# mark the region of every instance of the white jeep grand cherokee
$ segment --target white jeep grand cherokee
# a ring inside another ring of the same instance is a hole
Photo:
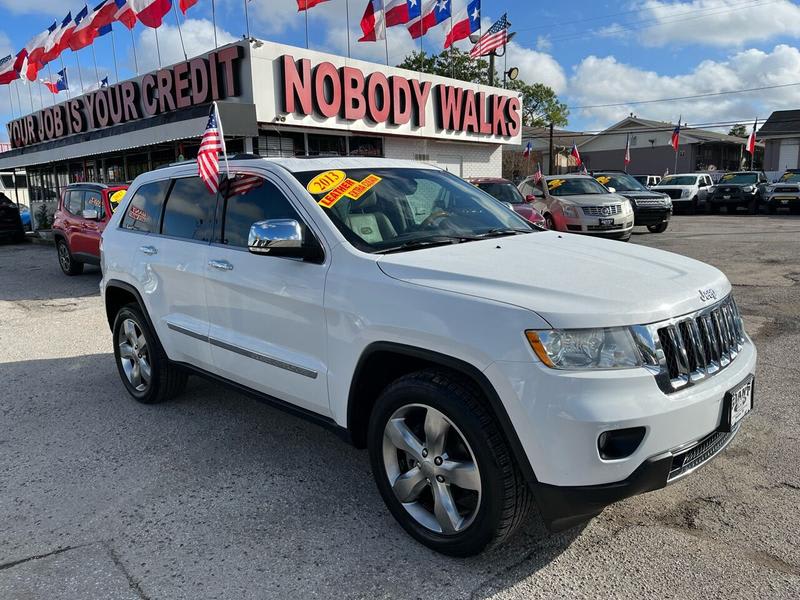
[[[468,556],[507,539],[535,505],[550,529],[563,529],[598,514],[610,502],[665,486],[702,466],[729,443],[752,404],[756,348],[745,333],[727,278],[717,269],[682,256],[636,246],[536,229],[501,203],[447,172],[415,162],[360,158],[278,159],[234,159],[217,195],[209,193],[197,176],[194,162],[163,168],[138,177],[103,234],[101,285],[121,380],[136,401],[157,403],[180,393],[190,372],[212,377],[336,430],[359,447],[368,447],[374,478],[391,513],[414,538],[443,553]]]

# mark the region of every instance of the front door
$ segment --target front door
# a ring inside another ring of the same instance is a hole
[[[325,416],[330,416],[327,388],[326,327],[323,303],[324,287],[328,263],[316,264],[295,259],[253,254],[247,248],[249,230],[253,223],[269,219],[295,219],[305,226],[304,220],[288,199],[289,191],[278,179],[268,176],[250,179],[250,183],[223,184],[220,194],[222,228],[209,250],[206,272],[206,293],[210,324],[209,337],[214,364],[219,375],[263,393]]]

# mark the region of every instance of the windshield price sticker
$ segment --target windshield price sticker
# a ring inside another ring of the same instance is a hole
[[[346,176],[345,172],[338,170],[331,170],[319,174],[310,181],[307,186],[307,191],[313,194],[322,194],[331,191],[345,180]]]
[[[319,201],[319,205],[325,208],[330,208],[343,197],[347,197],[353,200],[359,200],[364,194],[381,181],[381,178],[371,173],[360,182],[349,178],[344,179],[343,181]]]
[[[725,174],[721,179],[721,181],[728,181],[734,178],[734,174]]]
[[[565,183],[565,180],[559,179],[555,179],[548,182],[548,189],[551,190],[561,186],[561,185]]]
[[[599,176],[596,178],[598,182],[604,185],[608,184],[610,182],[611,178],[608,176]]]

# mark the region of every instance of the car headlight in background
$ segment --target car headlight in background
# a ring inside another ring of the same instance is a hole
[[[576,218],[578,217],[578,211],[577,207],[570,205],[562,205],[562,211],[564,215],[569,217]]]
[[[681,193],[681,197],[683,198],[688,197],[691,195],[691,190],[689,189],[683,189]]]
[[[750,185],[751,186],[746,186],[742,188],[742,191],[745,193],[751,193],[755,191],[755,187]]]
[[[716,192],[716,185],[713,185],[708,188],[708,193],[712,194]]]
[[[640,367],[643,363],[641,355],[636,346],[630,330],[624,327],[611,328],[526,331],[526,336],[536,356],[547,366],[554,369],[571,370],[616,369],[624,369]]]

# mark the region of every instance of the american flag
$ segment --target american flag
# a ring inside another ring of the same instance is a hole
[[[543,177],[541,166],[541,164],[537,162],[537,170],[534,174],[533,176],[534,180],[534,184],[538,184],[542,181]]]
[[[197,156],[198,172],[200,177],[204,182],[210,193],[216,194],[219,188],[219,152],[224,150],[224,141],[220,134],[216,104],[214,104],[209,115],[207,125],[203,134]]]
[[[264,179],[258,175],[239,173],[232,178],[226,180],[224,195],[226,199],[238,195],[244,195],[257,188],[263,184]]]
[[[477,42],[470,52],[470,57],[474,59],[479,57],[488,55],[506,44],[508,40],[508,29],[511,25],[507,18],[506,13],[497,21],[491,27]]]

